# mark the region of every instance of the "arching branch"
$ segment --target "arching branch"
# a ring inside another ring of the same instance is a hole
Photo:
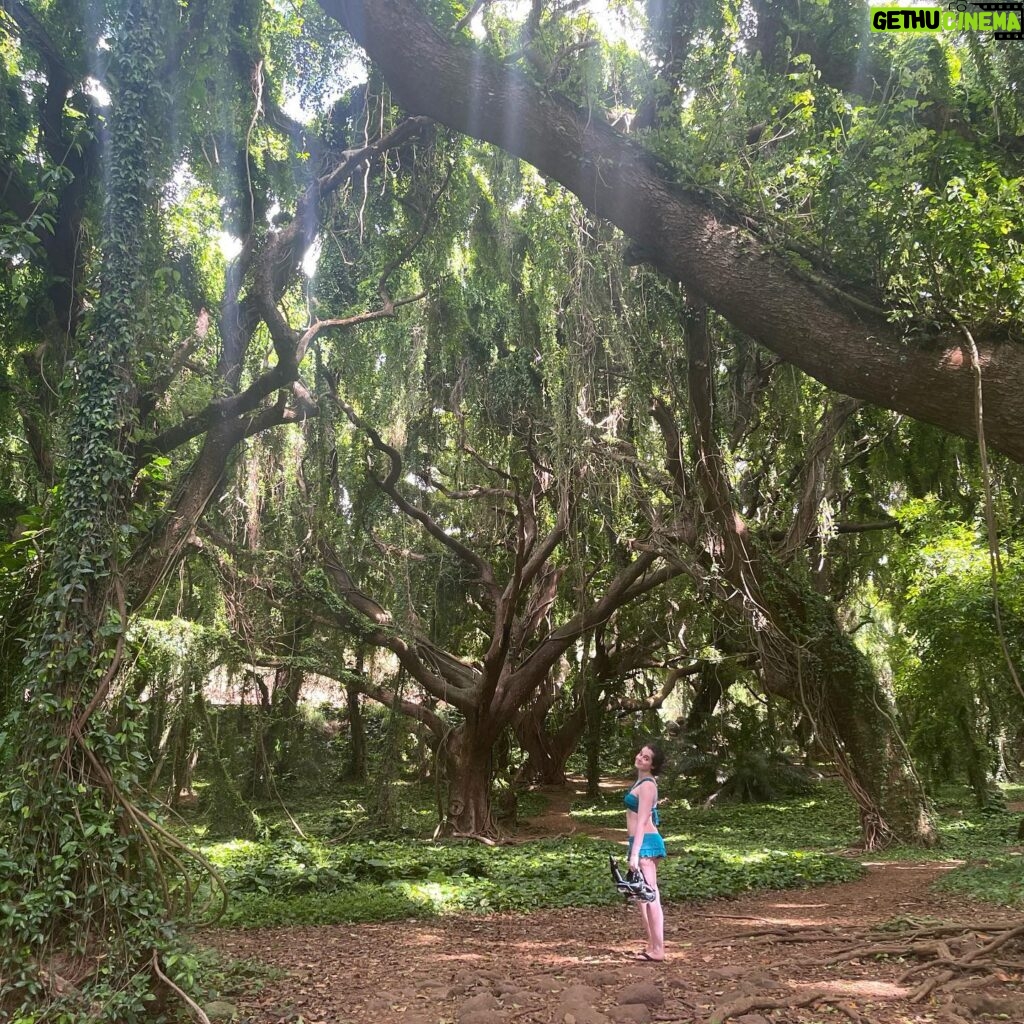
[[[489,563],[474,551],[449,533],[428,513],[405,498],[398,489],[397,485],[403,471],[403,460],[398,450],[383,440],[378,431],[356,412],[348,402],[337,395],[336,400],[351,423],[368,437],[374,449],[384,455],[389,463],[389,471],[383,478],[373,477],[378,487],[389,496],[402,513],[419,523],[429,535],[455,554],[462,561],[477,572],[492,596],[498,596],[493,570]]]
[[[477,46],[444,38],[413,0],[319,0],[321,7],[351,33],[379,67],[398,101],[407,109],[494,144],[527,161],[577,195],[588,209],[615,224],[631,238],[642,257],[709,305],[747,335],[834,390],[906,414],[967,437],[974,437],[970,360],[963,340],[955,330],[912,344],[893,323],[842,297],[853,290],[845,282],[811,278],[745,228],[738,213],[714,204],[705,194],[679,186],[654,156],[597,117],[533,83],[517,71],[498,65]],[[978,341],[979,358],[988,382],[989,442],[1011,457],[1024,460],[1024,348],[1004,337]]]

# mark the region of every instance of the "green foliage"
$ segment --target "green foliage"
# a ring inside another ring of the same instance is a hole
[[[795,762],[792,753],[784,750],[784,731],[777,715],[767,716],[764,708],[741,690],[737,693],[726,692],[713,719],[697,731],[689,731],[671,761],[671,772],[697,801],[709,800],[715,804],[736,801],[747,803],[771,803],[789,796],[808,794],[815,789],[814,775],[808,768]]]
[[[493,848],[367,841],[338,848],[294,840],[265,844],[232,844],[208,849],[209,856],[220,865],[233,895],[223,924],[248,927],[305,923],[313,924],[432,917],[439,914],[534,910],[540,908],[615,904],[621,899],[608,882],[607,855],[622,852],[612,845],[588,839],[564,839]],[[765,850],[687,852],[668,858],[658,873],[665,900],[723,897],[756,888],[789,888],[856,877],[858,865],[814,852]]]
[[[895,512],[903,527],[902,543],[895,547],[885,575],[883,594],[891,600],[893,616],[905,631],[889,643],[897,696],[910,727],[908,741],[926,772],[945,781],[966,770],[990,779],[998,764],[994,748],[1001,732],[1013,743],[1019,696],[1011,681],[996,626],[989,551],[983,523],[964,520],[956,510],[932,497],[904,502]],[[1013,549],[1002,550],[999,582],[1002,625],[1011,656],[1018,665],[1024,645],[1024,607],[1021,603],[1022,567]]]
[[[388,157],[324,215],[314,277],[283,277],[259,300],[271,240],[282,235],[311,177],[400,116],[373,75],[366,89],[347,81],[356,51],[313,0],[152,5],[144,35],[127,36],[144,4],[109,4],[100,20],[87,4],[24,0],[54,49],[5,28],[0,37],[0,158],[5,182],[0,231],[0,477],[0,524],[8,531],[0,555],[0,712],[10,712],[0,733],[0,963],[10,1005],[46,1002],[37,965],[64,942],[101,965],[90,994],[119,1022],[141,1016],[150,1001],[144,959],[155,948],[177,983],[192,989],[196,966],[177,948],[173,917],[187,905],[189,880],[166,876],[134,802],[159,759],[165,726],[180,721],[193,750],[200,734],[186,699],[213,665],[267,664],[355,681],[350,645],[380,635],[430,643],[471,666],[493,639],[480,573],[393,509],[368,477],[387,468],[330,398],[343,395],[403,453],[402,493],[503,577],[524,528],[514,509],[532,505],[539,535],[553,526],[561,486],[572,521],[550,564],[551,596],[536,606],[538,634],[565,624],[676,511],[660,489],[665,450],[647,415],[651,389],[678,387],[684,373],[677,290],[626,260],[621,237],[524,164],[435,127]],[[752,7],[702,3],[653,5],[645,51],[600,39],[600,24],[575,5],[537,5],[522,24],[501,4],[484,5],[485,47],[600,118],[632,117],[661,165],[810,275],[837,272],[921,333],[949,316],[1014,331],[1021,312],[1021,184],[1005,141],[1021,135],[1018,46],[969,48],[957,40],[914,42],[899,50],[861,35],[845,4],[767,4],[780,21],[774,41],[757,36]],[[378,799],[336,787],[347,744],[331,721],[281,717],[263,704],[214,715],[202,789],[207,834],[251,830],[249,845],[212,847],[236,894],[228,920],[243,923],[369,919],[611,901],[600,844],[568,842],[497,851],[416,844],[436,823],[436,791],[406,783],[420,769],[421,739],[389,713],[365,715]],[[963,528],[903,526],[920,557],[892,548],[888,571],[877,563],[883,541],[846,547],[828,579],[794,575],[784,599],[874,573],[892,606],[889,657],[914,750],[937,778],[990,758],[988,744],[1012,736],[1014,715],[993,637],[983,546],[971,517],[977,489],[966,448],[918,438],[877,410],[857,415],[858,450],[829,468],[837,496],[820,507],[820,555],[837,552],[836,518],[877,515],[880,495],[923,494],[941,474],[944,498],[964,501]],[[665,893],[673,899],[843,876],[852,867],[805,851],[850,845],[857,832],[851,805],[830,808],[817,794],[768,806],[697,811],[671,803]],[[747,340],[731,338],[718,363],[727,467],[757,529],[787,529],[801,459],[829,398],[795,371],[768,367]],[[184,476],[228,436],[204,434],[232,402],[246,406],[245,450],[202,496],[210,530],[192,533],[180,575],[130,627],[121,612],[125,566],[145,561],[150,530],[188,504]],[[769,798],[802,780],[778,754],[782,728],[759,709],[742,719],[733,707],[703,765],[740,798]],[[245,389],[283,356],[260,323],[261,303],[288,316],[287,329],[379,308],[384,294],[425,298],[338,336],[325,329],[309,347],[300,375],[316,406],[288,405],[302,422],[269,438],[247,432],[282,416],[290,379],[261,395]],[[710,629],[689,588],[677,586],[604,624],[622,640],[701,651]],[[391,612],[386,629],[353,612],[313,560],[318,538],[336,540],[355,582]],[[320,807],[298,817],[319,840],[294,841],[270,805],[247,803],[272,772],[279,794],[321,791]],[[964,815],[941,820],[947,850],[1002,849],[1006,818]],[[655,712],[617,728],[606,718],[604,764],[628,768],[638,739],[662,726]],[[563,724],[588,683],[582,639],[547,725]],[[1006,608],[1012,653],[1022,651],[1018,563],[1006,552]],[[33,397],[63,476],[55,491],[31,429]],[[822,674],[864,668],[837,629]],[[790,626],[801,643],[829,627],[824,598]],[[851,53],[884,93],[863,96],[842,73]],[[658,670],[603,688],[653,697]],[[426,5],[448,30],[465,9],[434,0]],[[449,705],[427,702],[442,731],[462,721]],[[619,825],[622,807],[601,804],[578,812]],[[98,78],[113,96],[110,110],[83,87]],[[112,145],[107,177],[96,172],[101,138]],[[120,643],[130,668],[108,687]],[[100,693],[85,736],[79,714]],[[288,116],[296,96],[311,124]],[[108,185],[106,228],[97,212]]]
[[[944,845],[968,862],[947,873],[937,884],[938,888],[965,894],[971,899],[1017,909],[1024,907],[1024,865],[1019,847],[1024,828],[1024,815],[997,810],[981,811],[975,808],[968,812],[956,803],[949,805],[950,814],[944,830]],[[1019,801],[1024,794],[1024,787],[1017,785],[1004,785],[1000,793],[1008,800]]]
[[[670,847],[678,843],[691,850],[740,852],[754,848],[786,850],[837,850],[855,847],[859,836],[856,806],[838,779],[818,782],[811,796],[794,797],[768,804],[725,804],[708,809],[689,806],[686,802],[669,799],[662,808],[663,832]],[[960,786],[943,790],[935,807],[939,844],[933,849],[895,845],[874,855],[888,859],[950,860],[999,855],[1015,842],[1020,816],[998,808],[981,809],[971,806],[969,794]],[[582,801],[573,806],[572,815],[592,825],[615,827],[621,826],[621,795],[610,795],[599,800]]]
[[[408,838],[384,838],[369,831],[355,789],[349,799],[331,798],[291,809],[308,838],[299,838],[282,816],[266,806],[264,838],[202,844],[203,852],[218,866],[231,894],[223,925],[244,927],[433,917],[440,914],[530,910],[543,907],[614,904],[619,898],[607,881],[607,855],[622,855],[619,845],[578,837],[493,847]],[[768,806],[729,806],[713,811],[690,810],[683,801],[670,800],[663,812],[669,857],[658,869],[666,900],[703,899],[761,888],[802,886],[852,878],[861,870],[855,862],[823,852],[849,846],[856,834],[856,815],[847,795],[838,784],[822,785],[813,799],[791,800]],[[619,795],[575,805],[572,815],[592,825],[621,827],[623,810]],[[430,794],[406,787],[402,798],[426,806]]]
[[[916,330],[954,315],[972,324],[1007,324],[1019,316],[1024,286],[1019,233],[1021,193],[1017,163],[1001,146],[1005,117],[1020,124],[1020,98],[1011,99],[1015,71],[1001,48],[943,35],[896,42],[869,33],[855,6],[830,4],[788,5],[771,3],[759,8],[755,17],[736,18],[732,8],[705,4],[652,21],[651,44],[673,72],[669,81],[654,81],[648,94],[666,111],[647,142],[674,169],[679,180],[746,212],[757,233],[809,275],[838,270]]]
[[[1024,262],[1019,228],[1024,212],[1024,178],[1006,178],[995,165],[984,163],[952,177],[934,189],[915,182],[892,200],[892,207],[880,212],[891,234],[893,222],[902,224],[903,231],[892,238],[893,254],[889,263],[889,292],[903,315],[942,321],[955,314],[962,322],[1000,325],[1018,321],[1024,302]]]
[[[984,862],[962,867],[950,872],[937,883],[937,887],[948,891],[959,892],[974,900],[991,903],[1016,910],[1024,908],[1024,864],[1019,853],[1008,856],[996,857]]]
[[[784,757],[759,750],[740,747],[736,749],[725,779],[714,795],[716,801],[736,800],[746,803],[771,803],[783,797],[809,793],[814,785],[810,772],[801,766],[794,764]]]
[[[69,365],[66,455],[51,556],[36,599],[21,688],[31,696],[10,710],[0,734],[0,763],[5,769],[0,805],[0,862],[0,1006],[18,1016],[48,1015],[51,1020],[89,1019],[130,1024],[148,1015],[156,981],[149,961],[163,955],[169,976],[192,988],[189,962],[175,946],[174,902],[188,903],[190,880],[169,878],[161,865],[162,827],[136,804],[145,769],[138,703],[130,694],[117,695],[112,685],[124,623],[120,564],[133,529],[129,521],[132,468],[126,447],[133,422],[131,391],[144,350],[139,309],[151,296],[148,275],[152,253],[147,246],[165,97],[155,85],[164,50],[159,16],[144,4],[128,0],[111,30],[109,41],[115,82],[99,292],[89,321],[90,341]],[[50,959],[56,948],[94,966],[64,991],[52,983]]]
[[[933,851],[916,851],[912,848],[894,847],[879,855],[886,859],[956,860],[970,861],[1002,856],[1017,843],[1020,815],[1008,812],[997,806],[982,808],[973,806],[968,794],[959,787],[954,799],[942,802],[938,806],[936,827],[939,837],[939,846]]]
[[[848,848],[856,842],[858,831],[856,810],[846,791],[836,779],[817,784],[812,796],[796,797],[765,804],[724,804],[708,809],[692,806],[671,794],[663,804],[661,830],[670,848],[679,843],[689,851],[740,853],[754,849],[769,849],[787,851],[833,850]],[[599,799],[581,801],[573,806],[572,816],[592,825],[621,828],[623,809],[621,794],[610,794]]]

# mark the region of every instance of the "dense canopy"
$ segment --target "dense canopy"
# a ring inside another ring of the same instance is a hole
[[[741,752],[782,768],[803,757],[830,764],[854,797],[865,846],[936,841],[927,789],[940,776],[963,776],[984,804],[995,776],[1021,764],[1020,460],[1024,457],[1024,108],[1019,86],[1024,46],[982,33],[873,34],[860,0],[667,2],[341,0],[3,1],[0,17],[0,465],[0,666],[0,1008],[104,1008],[105,1020],[143,1020],[149,995],[189,988],[172,968],[180,925],[217,894],[206,864],[164,817],[205,771],[216,816],[252,829],[251,798],[295,771],[300,704],[313,685],[334,685],[354,775],[367,772],[367,716],[380,705],[406,730],[407,752],[437,784],[439,831],[493,839],[518,784],[561,779],[579,749],[595,787],[608,737],[627,716],[676,733],[679,759],[710,796],[734,786]],[[232,773],[208,692],[224,678],[251,686],[259,713],[239,743],[252,753],[243,779]],[[61,955],[78,965],[71,988],[56,983]]]

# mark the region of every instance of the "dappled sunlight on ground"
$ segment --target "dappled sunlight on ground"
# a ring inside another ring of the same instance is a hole
[[[966,861],[953,859],[939,862],[907,862],[903,863],[887,861],[873,861],[865,860],[860,862],[866,867],[875,868],[887,866],[898,872],[931,871],[940,871],[949,870],[964,865]]]
[[[863,999],[882,1000],[895,1000],[907,998],[914,989],[887,982],[871,980],[828,980],[830,981],[792,982],[792,988],[798,991],[813,989],[831,994]]]
[[[914,918],[957,917],[972,911],[962,898],[933,893],[928,887],[948,866],[882,862],[857,881],[816,888],[804,898],[794,893],[766,893],[734,899],[666,906],[667,962],[655,964],[635,960],[644,943],[638,913],[625,906],[585,908],[375,924],[206,933],[207,940],[231,956],[255,958],[283,969],[286,976],[249,995],[234,993],[241,1019],[254,1024],[294,1024],[298,1019],[356,1024],[433,1024],[451,1020],[507,1021],[509,1012],[525,1024],[562,1024],[570,1012],[575,1019],[610,1020],[624,992],[638,989],[659,1002],[649,1020],[701,1021],[729,998],[800,999],[819,991],[825,999],[849,1000],[871,1024],[928,1024],[936,1019],[927,1006],[907,1002],[910,990],[896,981],[907,966],[900,958],[866,959],[828,966],[829,955],[847,946],[860,930],[898,915]],[[785,1009],[786,1024],[822,1024],[822,1007]]]

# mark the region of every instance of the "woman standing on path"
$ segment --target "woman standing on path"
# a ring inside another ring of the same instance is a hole
[[[657,827],[659,823],[657,807],[658,794],[656,778],[664,762],[664,751],[652,744],[646,744],[636,756],[637,781],[625,795],[626,821],[629,838],[628,867],[633,870],[639,870],[656,895],[653,902],[639,904],[648,940],[645,949],[636,957],[640,960],[658,962],[665,960],[663,914],[657,882],[657,860],[666,857],[666,848]]]

